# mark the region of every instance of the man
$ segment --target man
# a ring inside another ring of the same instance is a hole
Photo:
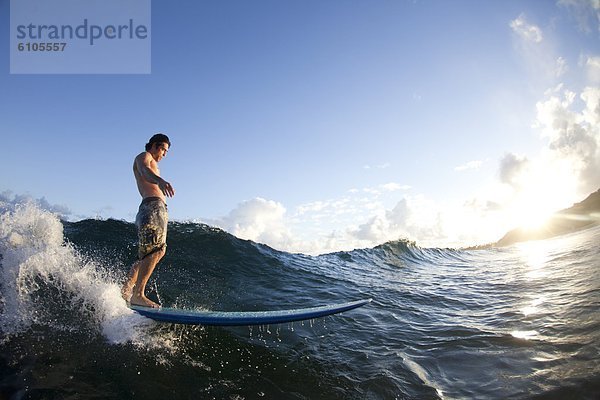
[[[160,177],[158,163],[166,156],[171,144],[168,137],[163,134],[155,134],[146,145],[146,151],[139,154],[134,160],[133,171],[142,201],[136,219],[139,240],[138,261],[133,264],[127,280],[121,290],[123,298],[131,304],[136,305],[158,308],[158,304],[148,299],[145,295],[145,288],[149,278],[166,251],[166,240],[168,216],[165,198],[174,196],[175,191],[171,184]]]

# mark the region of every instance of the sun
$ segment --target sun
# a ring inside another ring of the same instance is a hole
[[[520,227],[528,231],[540,230],[549,222],[550,218],[555,210],[548,208],[538,202],[543,200],[541,199],[536,199],[537,195],[528,199],[520,204],[516,205],[515,209],[512,213],[515,220],[515,225]]]
[[[542,229],[547,225],[554,213],[572,204],[576,180],[568,168],[549,168],[545,167],[529,171],[530,173],[522,177],[521,184],[518,191],[516,191],[508,209],[508,215],[514,226],[531,231]]]

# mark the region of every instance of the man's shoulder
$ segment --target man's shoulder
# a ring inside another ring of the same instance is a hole
[[[145,151],[140,153],[135,157],[136,162],[138,160],[144,160],[148,158],[151,158],[151,154],[149,152]]]

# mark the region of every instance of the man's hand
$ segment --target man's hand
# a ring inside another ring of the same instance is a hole
[[[163,194],[168,197],[172,197],[175,195],[175,191],[171,184],[170,183],[166,181],[161,179],[161,180],[158,185]]]

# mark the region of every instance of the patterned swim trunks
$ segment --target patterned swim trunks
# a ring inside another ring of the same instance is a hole
[[[138,256],[140,260],[166,247],[166,242],[168,215],[167,205],[160,197],[147,197],[141,203],[136,218],[136,225],[138,229],[138,237],[139,241]]]

